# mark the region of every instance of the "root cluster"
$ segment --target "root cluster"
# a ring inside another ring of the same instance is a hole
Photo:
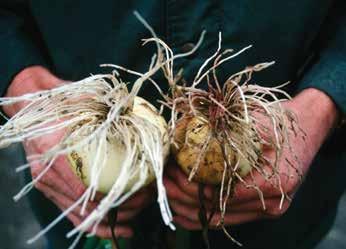
[[[245,69],[230,76],[223,82],[219,82],[217,75],[217,68],[225,62],[239,55],[252,46],[247,47],[237,52],[230,50],[221,51],[221,35],[220,33],[218,50],[200,67],[192,83],[187,84],[182,81],[171,81],[171,96],[166,98],[165,105],[171,109],[170,132],[174,152],[179,165],[189,176],[189,180],[195,180],[204,183],[210,183],[216,185],[219,191],[219,209],[221,213],[219,224],[228,236],[233,240],[224,227],[223,221],[229,201],[233,196],[235,184],[242,184],[247,188],[256,190],[265,210],[265,204],[264,195],[254,176],[259,175],[281,192],[280,209],[285,198],[289,199],[282,186],[282,170],[279,165],[284,149],[289,151],[294,155],[289,139],[291,134],[297,127],[296,120],[293,114],[282,106],[282,102],[286,101],[291,98],[283,89],[288,83],[272,88],[261,86],[252,82],[252,75],[274,64],[274,62],[268,62],[246,67]],[[263,152],[264,148],[275,152],[274,158],[267,158]],[[202,82],[206,82],[207,88],[200,87]],[[298,171],[293,172],[297,175],[302,173]]]
[[[281,204],[287,196],[283,189],[280,175],[279,160],[284,149],[292,150],[289,145],[289,134],[295,125],[295,118],[289,111],[282,107],[282,102],[290,98],[282,89],[286,84],[272,88],[264,87],[251,82],[253,73],[260,71],[273,64],[273,62],[257,64],[232,75],[224,82],[218,82],[217,71],[219,66],[239,55],[251,47],[247,47],[237,52],[230,50],[221,51],[221,33],[217,50],[200,68],[191,84],[185,84],[182,78],[182,70],[175,76],[173,70],[173,63],[176,59],[193,54],[202,42],[205,32],[203,32],[195,48],[186,53],[174,55],[169,46],[157,38],[153,30],[137,13],[138,18],[154,36],[143,43],[153,42],[158,46],[147,73],[140,73],[118,65],[103,64],[116,70],[112,74],[94,75],[80,81],[63,83],[57,88],[12,98],[0,98],[0,106],[26,101],[28,105],[11,118],[0,129],[0,148],[14,143],[33,140],[63,129],[65,134],[59,143],[44,153],[30,156],[29,161],[47,165],[45,170],[15,196],[16,200],[25,195],[44,175],[53,165],[58,156],[71,154],[77,149],[92,143],[96,143],[96,157],[93,161],[90,185],[82,197],[66,210],[53,222],[30,241],[32,242],[45,233],[80,204],[84,213],[88,201],[94,198],[105,159],[101,155],[101,151],[107,151],[108,139],[116,139],[122,142],[125,148],[125,157],[119,177],[97,208],[78,226],[67,235],[71,236],[78,233],[75,243],[88,228],[92,227],[94,232],[98,225],[109,210],[121,204],[141,187],[150,172],[144,165],[149,162],[155,174],[158,192],[158,200],[164,222],[173,228],[172,219],[162,179],[164,162],[162,156],[163,146],[161,134],[155,126],[131,113],[134,100],[144,82],[149,81],[155,86],[162,98],[161,105],[170,108],[169,135],[174,152],[179,162],[189,175],[190,180],[203,180],[218,186],[219,194],[218,206],[222,215],[220,225],[233,241],[224,227],[223,220],[229,201],[232,197],[235,184],[240,184],[256,190],[265,209],[264,196],[253,175],[258,173],[282,193]],[[154,73],[162,69],[170,87],[170,93],[163,93],[159,85],[151,78]],[[138,76],[130,92],[125,83],[121,81],[117,70]],[[125,190],[128,181],[134,175],[139,175],[139,181],[129,190]],[[269,148],[276,152],[274,159],[265,158],[262,148]],[[214,170],[215,179],[210,179],[211,174],[207,173],[203,174],[203,170]],[[18,168],[18,171],[31,167],[27,164]],[[199,87],[203,81],[207,83],[207,89]],[[186,153],[193,156],[189,162]],[[211,161],[209,153],[214,156]],[[204,167],[209,163],[211,167]]]

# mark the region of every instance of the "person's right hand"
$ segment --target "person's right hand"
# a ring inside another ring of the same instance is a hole
[[[292,129],[289,133],[290,148],[285,144],[278,159],[278,165],[275,169],[274,182],[266,179],[257,171],[247,176],[235,186],[233,195],[227,204],[224,220],[224,226],[237,225],[262,219],[277,219],[286,213],[292,201],[285,197],[281,206],[283,194],[292,199],[297,191],[310,168],[311,163],[325,140],[334,128],[339,114],[335,105],[328,95],[316,89],[309,88],[304,90],[292,99],[282,103],[283,107],[294,113],[298,123],[299,130],[296,134]],[[164,181],[172,209],[175,213],[174,222],[189,230],[199,230],[203,228],[198,214],[200,209],[199,186],[197,182],[189,182],[187,177],[178,165],[172,164],[167,167],[165,172]],[[206,211],[209,216],[213,211],[215,201],[214,196],[214,186],[205,185],[204,190]],[[276,152],[273,147],[263,147],[262,153],[269,162],[276,162]],[[210,229],[220,229],[219,222],[221,218],[221,212],[217,209],[210,223]],[[257,119],[261,120],[261,124],[271,129],[268,119],[258,114]],[[263,171],[273,173],[272,166],[265,164],[261,166]],[[265,203],[265,210],[257,188],[261,190]],[[269,131],[264,135],[275,137],[274,132]],[[279,187],[275,185],[275,181],[279,181]],[[258,188],[252,187],[254,183]]]
[[[78,200],[82,196],[86,189],[82,182],[73,172],[70,167],[66,157],[60,156],[54,162],[52,166],[35,185],[46,197],[58,206],[61,210],[65,210]],[[19,96],[24,94],[41,90],[50,89],[59,85],[62,81],[44,68],[39,66],[33,66],[22,71],[15,77],[7,91],[6,97],[10,97]],[[122,237],[131,237],[133,233],[132,228],[128,225],[128,221],[138,214],[142,208],[152,200],[153,192],[147,188],[139,192],[119,207],[117,223],[115,230],[116,235]],[[33,180],[48,166],[31,161],[29,156],[43,153],[59,142],[65,131],[59,131],[49,135],[24,142],[24,148],[28,159],[31,164],[30,167]],[[70,213],[67,217],[75,226],[79,225],[83,220],[97,205],[102,196],[100,194],[94,202],[89,201],[86,212],[82,217],[80,214],[81,206],[79,206]],[[107,224],[106,218],[104,222],[100,223],[96,231],[96,235],[103,238],[111,238],[111,232]],[[24,107],[26,103],[20,103],[15,105],[7,106],[3,108],[7,115],[12,116],[22,108]]]

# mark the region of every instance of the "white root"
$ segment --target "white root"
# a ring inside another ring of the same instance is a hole
[[[158,49],[151,59],[148,71],[143,74],[122,66],[110,64],[100,65],[115,68],[112,74],[93,75],[78,82],[65,82],[53,89],[11,98],[0,98],[0,107],[26,101],[27,105],[0,127],[0,149],[13,143],[29,141],[49,135],[59,131],[66,131],[60,142],[42,154],[30,155],[29,161],[46,165],[45,170],[14,197],[16,201],[29,192],[52,166],[58,156],[69,154],[92,143],[96,143],[96,153],[91,165],[91,174],[90,183],[84,194],[49,225],[27,242],[32,243],[47,232],[78,206],[82,205],[81,214],[85,212],[88,202],[94,199],[98,189],[101,173],[107,161],[102,155],[102,151],[109,151],[108,138],[115,138],[123,143],[125,149],[124,158],[119,175],[109,191],[94,210],[77,226],[66,237],[77,236],[69,249],[73,249],[86,230],[91,229],[91,235],[95,233],[98,226],[109,210],[120,205],[143,186],[152,169],[155,175],[158,196],[157,200],[164,223],[173,230],[172,217],[163,183],[164,158],[162,157],[164,146],[160,130],[155,125],[128,111],[132,108],[134,100],[145,81],[151,82],[163,98],[161,109],[165,106],[171,109],[169,137],[173,137],[177,122],[185,115],[198,116],[209,121],[209,110],[206,106],[215,106],[225,113],[223,121],[227,128],[221,132],[211,131],[206,142],[201,148],[201,152],[188,180],[193,178],[212,137],[214,136],[237,155],[236,164],[232,166],[229,158],[225,158],[219,201],[222,220],[226,212],[228,199],[232,197],[232,187],[235,181],[257,191],[264,209],[265,203],[262,191],[255,183],[249,183],[237,172],[241,160],[248,160],[252,169],[258,172],[266,179],[272,178],[258,165],[258,160],[267,160],[254,149],[257,143],[271,146],[277,151],[275,161],[270,164],[271,173],[277,181],[275,185],[282,193],[280,209],[286,195],[282,188],[278,160],[289,139],[286,121],[287,113],[281,106],[281,102],[291,97],[282,89],[286,84],[272,88],[249,84],[253,73],[271,66],[274,62],[262,63],[245,69],[230,76],[221,88],[216,75],[216,69],[227,61],[232,59],[249,49],[251,45],[234,53],[229,49],[221,52],[222,37],[220,32],[217,50],[201,65],[190,87],[176,84],[182,75],[174,76],[173,71],[174,60],[194,53],[204,40],[205,31],[203,31],[197,44],[193,49],[185,53],[174,55],[168,45],[157,37],[153,29],[138,13],[134,12],[139,21],[149,30],[153,38],[143,39],[143,45],[153,41]],[[268,132],[268,128],[260,125],[253,127],[258,120],[252,113],[259,111],[270,121],[275,139],[263,138],[259,135]],[[172,96],[165,95],[152,77],[158,70],[162,70],[172,91]],[[130,92],[120,79],[117,69],[138,77]],[[210,91],[198,88],[199,84],[205,79],[211,87],[211,78],[217,86]],[[138,181],[126,190],[128,182],[135,175],[139,175]],[[240,245],[227,231],[221,222],[222,228],[227,236],[236,243]],[[18,172],[29,168],[31,164],[25,164],[17,168]],[[248,142],[233,134],[237,134],[250,138]],[[212,92],[217,92],[223,99],[218,99]],[[279,99],[276,94],[285,97]],[[145,166],[151,164],[151,169]],[[213,65],[206,67],[213,61]]]
[[[81,214],[85,212],[88,201],[93,200],[98,189],[101,172],[105,165],[105,159],[100,155],[109,149],[107,142],[108,137],[119,139],[125,146],[125,159],[122,163],[120,174],[110,190],[100,202],[95,210],[84,219],[82,223],[66,235],[70,237],[77,234],[76,238],[69,249],[73,248],[87,229],[92,228],[92,235],[96,230],[97,226],[111,208],[119,206],[143,186],[149,173],[147,165],[150,164],[155,175],[158,195],[158,200],[163,220],[172,229],[176,229],[172,223],[172,217],[162,179],[164,163],[162,134],[155,125],[126,111],[131,109],[134,100],[145,81],[150,81],[156,88],[162,96],[164,96],[158,84],[150,77],[162,68],[169,83],[174,85],[176,80],[173,74],[173,60],[193,54],[202,43],[205,31],[201,35],[197,44],[190,52],[174,55],[171,49],[161,40],[156,35],[152,29],[136,11],[136,16],[152,34],[154,38],[145,39],[143,45],[149,42],[154,42],[157,46],[157,53],[152,57],[148,72],[140,73],[118,65],[104,64],[137,76],[138,77],[129,93],[127,86],[119,78],[119,74],[116,70],[111,74],[102,74],[94,75],[76,82],[65,82],[52,89],[15,97],[8,97],[0,98],[0,106],[10,105],[21,102],[28,103],[25,107],[8,120],[6,124],[0,127],[0,148],[19,142],[27,142],[50,135],[58,131],[65,133],[60,142],[43,153],[29,156],[29,161],[46,165],[44,171],[17,194],[15,200],[20,199],[35,185],[54,164],[55,159],[59,156],[67,155],[92,143],[96,143],[96,155],[91,164],[91,177],[89,186],[82,196],[71,206],[65,210],[50,224],[27,242],[32,243],[46,233],[78,206],[82,205]],[[128,180],[139,174],[138,180],[130,189],[125,191]],[[16,168],[18,172],[30,167],[29,163]]]
[[[54,221],[28,242],[32,243],[48,231],[59,221],[76,207],[82,204],[81,215],[84,212],[88,201],[93,199],[98,188],[99,177],[106,160],[101,158],[101,151],[107,151],[107,136],[113,136],[123,141],[126,147],[126,159],[123,163],[120,175],[110,191],[103,199],[99,205],[81,224],[67,235],[71,236],[85,230],[101,221],[108,210],[114,206],[118,206],[144,185],[148,172],[143,166],[145,160],[150,162],[154,170],[157,179],[158,193],[158,200],[165,223],[173,229],[172,218],[162,180],[163,166],[161,133],[153,124],[146,122],[139,117],[122,115],[123,108],[127,108],[131,94],[127,92],[126,86],[111,75],[100,75],[90,77],[82,81],[61,86],[49,91],[13,98],[0,99],[1,103],[9,104],[25,100],[32,102],[13,117],[1,128],[0,139],[0,146],[3,147],[14,142],[30,140],[54,133],[59,129],[65,129],[70,130],[57,145],[51,148],[43,154],[34,156],[36,162],[42,162],[47,165],[40,175],[27,185],[15,196],[16,201],[26,194],[44,175],[52,166],[57,156],[67,154],[96,140],[96,155],[92,165],[92,173],[89,187],[82,197],[72,206],[66,210]],[[128,192],[124,191],[127,182],[133,175],[139,173],[139,180]],[[143,152],[143,156],[138,168],[133,166],[137,164],[139,153]],[[29,168],[27,164],[18,169]],[[109,79],[112,85],[110,88]]]

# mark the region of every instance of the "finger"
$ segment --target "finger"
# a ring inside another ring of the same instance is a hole
[[[80,197],[73,191],[53,168],[51,168],[43,175],[39,181],[40,182],[65,195],[71,199],[76,199]],[[31,173],[33,178],[35,178],[43,171],[46,166],[40,164],[36,164],[31,166]]]
[[[250,175],[247,176],[243,179],[237,179],[240,181],[236,185],[234,191],[232,202],[237,203],[248,202],[252,200],[258,200],[272,198],[281,198],[285,193],[289,193],[288,185],[291,184],[285,180],[280,176],[273,176],[269,179],[267,179],[257,171],[253,171]],[[269,168],[265,167],[264,170]]]
[[[266,216],[262,214],[254,213],[248,213],[246,214],[229,214],[225,215],[224,220],[224,226],[226,226],[237,225],[254,221],[261,219],[266,218]],[[188,230],[201,230],[202,226],[199,221],[193,221],[183,216],[175,216],[173,219],[174,222],[179,225]],[[209,228],[213,229],[217,229],[221,228],[220,223],[221,214],[217,214],[212,220],[209,226]]]
[[[241,181],[237,184],[232,198],[230,201],[232,207],[238,204],[243,204],[248,208],[243,211],[251,211],[262,210],[263,206],[261,198],[261,195],[263,195],[263,199],[281,199],[282,195],[280,188],[273,186],[273,183],[269,182],[265,179],[256,171],[253,178],[247,177],[243,184]],[[199,208],[200,205],[199,200],[198,192],[195,192],[199,185],[195,184],[188,192],[190,197],[189,199],[183,190],[179,187],[188,183],[187,179],[183,173],[180,169],[170,169],[166,172],[168,176],[173,177],[180,186],[177,185],[173,180],[167,177],[164,179],[167,183],[166,187],[168,195],[170,199],[179,201],[180,203],[184,203],[191,206]],[[205,198],[205,204],[208,208],[212,208],[213,204],[211,201],[210,196],[212,196],[212,191],[214,191],[212,186],[205,186],[205,194],[208,198]],[[253,202],[250,206],[246,203]],[[237,210],[242,211],[242,209],[240,208]],[[251,181],[255,183],[250,184]]]
[[[167,176],[172,179],[172,181],[176,183],[180,190],[189,195],[193,198],[198,198],[198,192],[199,184],[195,182],[192,182],[188,181],[188,177],[175,165],[174,165],[167,167]],[[213,194],[214,190],[212,186],[205,186],[204,189],[204,194],[206,199],[212,200],[213,198]]]
[[[194,206],[198,206],[199,204],[198,199],[194,198],[182,191],[179,187],[174,181],[167,177],[164,177],[163,181],[166,189],[167,195],[170,200],[174,200],[190,205]]]
[[[54,169],[57,173],[72,190],[76,195],[77,197],[81,197],[84,193],[86,191],[86,187],[82,181],[75,174],[72,170],[70,165],[66,157],[64,156],[59,156],[56,160],[53,167]]]
[[[115,229],[114,230],[116,236],[118,237],[127,238],[131,238],[133,235],[133,231],[131,227],[126,225],[116,225]],[[109,226],[100,224],[97,228],[96,233],[97,236],[101,238],[107,239],[112,238],[112,234],[110,229]],[[88,232],[91,232],[92,230],[93,229],[88,229]]]
[[[140,208],[141,209],[145,207],[146,205],[154,200],[154,194],[152,188],[148,188],[138,191],[137,193],[132,196],[122,204],[119,206],[119,210],[136,209]]]
[[[284,199],[281,208],[280,206],[281,202],[281,198],[268,198],[263,201],[258,200],[254,200],[249,202],[245,202],[237,204],[232,204],[232,201],[228,206],[228,210],[232,212],[254,211],[262,211],[264,212],[277,209],[284,208],[288,207],[290,205],[291,201],[286,199]]]
[[[70,207],[75,202],[67,198],[63,198],[61,194],[51,189],[51,188],[40,183],[39,185],[40,189],[44,190],[44,194],[49,196],[49,199],[63,211]],[[96,208],[96,204],[92,203],[88,203],[87,210],[84,215],[81,215],[81,206],[77,206],[76,208],[66,215],[69,220],[76,226],[80,225],[83,221],[85,217],[86,217]],[[111,238],[111,232],[108,225],[107,219],[103,219],[105,220],[99,224],[96,231],[96,235],[106,238]],[[115,229],[115,234],[118,236],[127,238],[131,237],[133,233],[132,229],[128,226],[118,224]],[[118,221],[120,222],[128,220],[136,214],[136,210],[132,212],[119,212],[118,217]],[[88,228],[86,232],[92,232],[92,228]]]
[[[27,154],[42,154],[53,148],[56,144],[62,140],[65,135],[66,137],[66,129],[59,129],[55,131],[54,132],[54,133],[46,135],[44,135],[38,138],[33,138],[25,140],[25,150],[30,153]],[[58,123],[57,121],[53,121],[46,125],[47,127]]]
[[[59,193],[52,190],[47,186],[45,186],[40,183],[39,185],[40,189],[44,190],[44,195],[50,199],[61,211],[63,211],[70,207],[74,202],[73,201],[69,201],[67,202],[58,197]],[[83,221],[83,219],[89,215],[89,212],[86,212],[84,216],[80,215],[81,206],[77,206],[77,207],[66,214],[66,217],[72,222],[74,226],[76,226],[80,225]],[[91,232],[91,229],[88,229],[87,232]],[[100,223],[100,225],[104,225],[104,223]]]
[[[177,216],[180,216],[185,217],[191,221],[198,222],[199,222],[199,216],[200,208],[198,207],[193,206],[185,205],[179,202],[174,201],[170,203],[172,209],[173,209]],[[208,209],[207,214],[207,216],[209,216],[211,212]]]
[[[248,211],[246,212],[237,212],[233,213],[231,212],[227,212],[224,218],[224,223],[229,225],[240,224],[245,222],[250,221],[256,218],[263,218],[267,216],[262,212],[252,211]],[[199,208],[195,208],[183,205],[179,203],[173,202],[171,206],[178,216],[184,217],[190,221],[199,223],[200,221],[199,216],[199,212],[200,212]],[[216,212],[213,216],[210,222],[211,227],[212,226],[217,226],[221,219],[221,214],[220,212]],[[210,209],[206,213],[207,217],[209,217],[211,213]]]
[[[117,218],[117,222],[121,223],[125,223],[130,221],[131,220],[139,213],[140,213],[141,209],[137,208],[139,209],[125,210],[119,210],[118,213]]]
[[[103,223],[99,223],[95,231],[95,234],[95,235],[101,238],[108,239],[112,238],[112,234],[109,226]],[[129,238],[133,236],[133,231],[130,226],[122,225],[117,225],[114,229],[115,235],[118,237]],[[81,218],[72,213],[71,213],[67,215],[68,218],[76,228],[78,226],[84,221]],[[94,228],[93,227],[89,227],[86,231],[88,233],[92,233],[94,232]]]
[[[234,206],[230,206],[227,210],[228,213],[247,212],[256,212],[264,214],[266,218],[277,218],[283,215],[288,209],[290,207],[291,201],[286,199],[281,203],[281,199],[279,198],[274,198],[265,201],[265,205],[263,208],[263,203],[259,201],[254,201],[249,203],[245,203],[238,205]]]
[[[60,192],[68,194],[71,199],[76,199],[82,196],[86,189],[86,187],[82,181],[75,175],[71,169],[70,165],[65,156],[59,156],[54,162],[52,166],[43,176],[40,181],[55,188],[55,189],[60,190]],[[37,177],[47,166],[47,165],[40,164],[33,162],[31,164],[31,172],[33,177]]]
[[[71,169],[66,167],[68,163],[63,159],[64,157],[60,156],[54,160],[53,164],[51,167],[40,180],[42,182],[54,188],[67,195],[73,199],[80,197],[83,192],[84,194],[85,188],[81,188],[82,183],[74,174]],[[45,153],[48,149],[56,144],[62,137],[66,132],[63,130],[59,130],[54,133],[55,134],[50,136],[46,136],[30,140],[25,140],[24,145],[25,150],[28,157],[28,161],[30,162],[32,175],[35,179],[48,165],[35,162],[35,161],[30,159],[30,155],[35,155]],[[74,187],[76,186],[70,183],[72,178],[72,182],[78,182],[78,187]],[[60,167],[64,167],[63,170],[58,170],[62,168]]]
[[[40,188],[40,189],[44,191],[44,194],[57,204],[64,210],[74,205],[75,201],[63,195],[46,185],[42,184],[41,183]],[[119,210],[117,217],[117,222],[126,222],[134,218],[141,210],[140,208],[136,208],[138,209],[123,210],[125,211]],[[82,213],[82,208],[79,204],[75,209],[71,211],[76,216],[85,218],[86,217],[93,211],[97,208],[97,203],[91,202],[89,201],[83,214]],[[105,222],[109,222],[106,216],[104,219]]]
[[[61,210],[65,210],[75,204],[75,200],[71,199],[57,191],[56,191],[48,185],[46,185],[43,183],[38,183],[38,187],[41,192],[50,200],[54,202]],[[81,217],[86,217],[97,207],[97,203],[92,202],[88,201],[90,202],[87,202],[86,208],[83,214],[82,213],[82,207],[79,205],[74,209],[71,212],[75,214],[76,216]]]
[[[172,166],[167,167],[166,173],[176,184],[184,190],[184,192],[191,195],[192,194],[193,196],[193,193],[198,192],[198,184],[194,182],[190,182],[187,177],[176,165],[172,165]]]
[[[47,198],[51,200],[63,210],[65,210],[73,205],[74,205],[75,201],[65,196],[51,188],[49,185],[44,185],[46,184],[39,183],[38,185],[40,189],[44,194]],[[71,211],[76,216],[85,218],[86,217],[97,207],[97,203],[91,202],[89,200],[83,214],[82,213],[82,208],[79,204],[75,209]],[[128,221],[132,219],[139,213],[141,209],[137,208],[138,209],[132,209],[118,212],[117,222],[124,222]],[[103,221],[107,222],[107,217],[105,217]]]
[[[200,222],[192,221],[182,216],[176,216],[173,218],[173,222],[188,230],[201,230],[202,228],[202,226]]]

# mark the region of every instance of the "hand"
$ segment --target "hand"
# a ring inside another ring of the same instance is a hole
[[[61,210],[65,210],[78,200],[85,192],[86,188],[80,179],[71,170],[66,157],[60,156],[55,161],[52,166],[35,185],[46,197],[58,206]],[[62,81],[44,68],[39,66],[34,66],[24,70],[15,77],[8,89],[6,96],[9,97],[19,96],[27,93],[50,89],[59,85]],[[152,199],[152,189],[146,188],[139,192],[119,207],[117,223],[115,230],[116,236],[125,237],[131,237],[133,232],[128,223],[131,219],[139,213],[141,209],[147,205]],[[24,147],[28,160],[31,164],[31,173],[33,178],[38,177],[47,165],[39,164],[30,159],[30,156],[44,153],[50,148],[59,142],[65,131],[59,131],[49,135],[24,142]],[[99,193],[94,202],[89,201],[84,216],[80,215],[81,207],[80,205],[70,213],[67,217],[75,226],[79,225],[88,214],[98,205],[98,201],[103,197]],[[106,217],[103,222],[97,228],[96,235],[104,238],[111,238],[111,234]],[[22,108],[24,107],[26,103],[20,103],[15,105],[7,106],[3,108],[7,115],[12,116]]]
[[[323,93],[314,89],[307,89],[291,100],[284,103],[284,106],[296,114],[300,127],[306,134],[305,140],[300,136],[294,136],[292,133],[290,139],[291,145],[300,163],[292,166],[287,164],[286,158],[292,159],[292,153],[286,149],[279,160],[280,176],[282,191],[263,179],[264,178],[254,171],[253,177],[247,176],[244,181],[249,185],[254,180],[262,192],[265,200],[265,211],[257,191],[252,188],[248,188],[240,183],[236,185],[233,198],[229,202],[224,219],[224,225],[234,225],[267,218],[277,218],[284,214],[289,207],[290,202],[286,197],[280,210],[281,197],[283,192],[292,197],[299,187],[301,180],[298,174],[292,174],[292,167],[297,168],[303,178],[307,172],[312,161],[326,137],[327,137],[334,125],[337,118],[337,110],[332,101]],[[175,165],[170,165],[167,169],[164,180],[171,206],[176,214],[174,221],[183,227],[190,230],[197,230],[202,228],[198,216],[200,204],[198,194],[198,184],[193,182],[188,182],[186,175]],[[207,215],[209,215],[214,205],[213,199],[214,194],[218,195],[212,186],[205,186],[204,190],[204,194],[206,198],[205,204],[207,209]],[[216,228],[220,220],[221,214],[218,208],[210,224],[210,228]],[[273,159],[275,155],[273,149],[265,149],[263,152],[266,157]],[[292,162],[298,162],[295,160],[289,160]]]

